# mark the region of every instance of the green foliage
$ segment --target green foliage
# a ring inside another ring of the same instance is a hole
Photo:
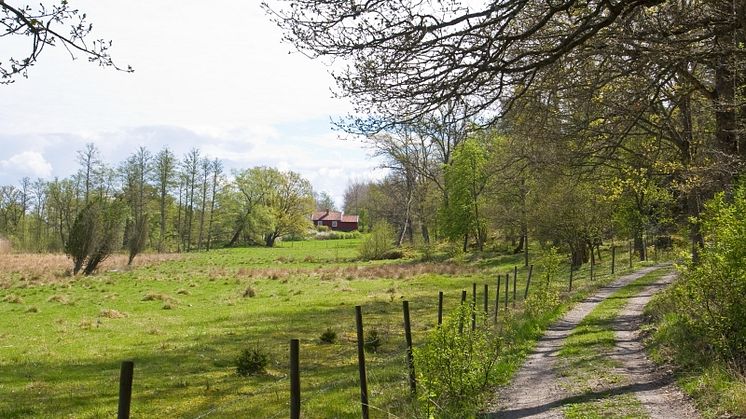
[[[707,204],[701,222],[702,230],[706,239],[705,245],[700,254],[700,264],[690,264],[686,267],[681,279],[671,294],[676,304],[676,311],[681,314],[694,339],[702,339],[702,348],[725,361],[737,365],[741,371],[746,372],[746,305],[743,301],[743,297],[746,293],[746,185],[742,184],[734,191],[732,200],[727,200],[722,192]]]
[[[103,261],[119,248],[121,241],[121,228],[124,212],[124,208],[120,201],[107,201],[99,199],[92,201],[82,209],[76,218],[71,230],[65,249],[66,254],[73,259],[73,274],[77,274],[82,269],[86,275],[92,274]]]
[[[464,236],[472,234],[476,237],[478,246],[481,251],[486,237],[486,221],[484,215],[485,200],[483,193],[489,179],[487,168],[488,155],[485,146],[477,139],[470,138],[461,143],[454,151],[452,165],[445,167],[445,181],[448,192],[448,198],[441,210],[441,226],[446,236],[453,241],[463,240]]]
[[[256,347],[251,349],[244,349],[235,361],[236,367],[236,373],[241,376],[245,377],[258,374],[263,373],[269,362],[269,355],[261,349]]]
[[[560,271],[561,264],[564,262],[564,258],[558,253],[554,247],[550,247],[540,256],[538,264],[538,271],[542,272],[542,277],[538,278],[533,281],[527,298],[525,302],[526,308],[526,313],[533,318],[537,318],[549,311],[556,309],[561,304],[559,291],[557,288],[554,281]]]
[[[473,308],[467,304],[463,304],[448,316],[443,325],[430,332],[426,344],[414,350],[415,368],[418,376],[419,398],[427,412],[427,417],[470,417],[479,407],[483,393],[493,381],[495,377],[494,367],[498,357],[499,341],[487,327],[481,327],[471,330],[470,326]],[[480,318],[478,324],[484,324],[486,319]],[[459,331],[463,325],[463,332]]]
[[[370,234],[364,237],[359,249],[360,257],[364,260],[377,260],[384,259],[388,251],[394,248],[394,232],[390,225],[384,222],[378,222],[373,228]]]

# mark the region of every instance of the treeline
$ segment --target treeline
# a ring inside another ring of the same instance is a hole
[[[69,178],[48,180],[23,178],[18,185],[0,186],[0,235],[9,240],[16,251],[56,252],[68,249],[77,222],[80,228],[87,222],[87,236],[91,236],[99,212],[104,211],[116,218],[109,224],[114,233],[115,250],[129,249],[131,258],[145,248],[163,252],[209,250],[217,246],[258,243],[272,246],[278,237],[304,232],[310,225],[308,215],[314,210],[314,195],[310,182],[293,172],[284,172],[270,167],[257,167],[235,172],[229,179],[221,161],[204,155],[196,147],[179,158],[168,147],[154,153],[142,146],[116,166],[109,166],[102,160],[100,152],[94,144],[89,144],[77,153],[79,170]]]
[[[538,103],[526,98],[496,126],[481,128],[474,124],[454,124],[451,112],[435,112],[429,118],[367,137],[391,172],[381,181],[356,181],[347,186],[344,201],[344,211],[360,214],[364,229],[384,220],[396,227],[398,243],[431,243],[437,240],[449,240],[463,249],[494,250],[524,254],[528,262],[528,242],[554,246],[569,253],[575,267],[601,257],[600,245],[632,243],[637,256],[644,261],[648,247],[669,248],[677,238],[682,245],[691,226],[686,203],[695,184],[682,182],[692,174],[680,164],[680,153],[674,147],[661,147],[661,137],[642,131],[631,131],[619,141],[613,157],[603,159],[581,148],[588,140],[583,132],[569,136],[551,122],[551,117],[564,118],[553,106],[544,105],[527,113],[527,106],[539,107]],[[703,200],[706,191],[698,188],[696,196]]]

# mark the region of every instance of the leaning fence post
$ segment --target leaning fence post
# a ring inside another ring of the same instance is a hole
[[[291,394],[290,411],[290,415],[291,419],[300,419],[301,404],[300,391],[301,393],[300,380],[299,357],[299,339],[290,339],[290,390]]]
[[[437,318],[438,323],[437,323],[439,326],[442,325],[443,302],[443,292],[439,290],[438,301],[438,320]]]
[[[119,397],[118,412],[117,419],[129,419],[131,403],[133,375],[134,365],[133,361],[125,361],[121,365],[120,378]]]
[[[532,276],[533,266],[534,266],[532,263],[529,267],[529,270],[527,275],[527,279],[525,291],[524,296],[524,300],[527,299],[529,291],[530,284]]]
[[[407,361],[409,376],[410,389],[412,394],[416,394],[416,379],[414,366],[413,347],[412,342],[411,327],[409,307],[409,302],[405,300],[403,303],[403,310],[405,334],[405,338],[407,347]]]
[[[361,306],[355,306],[356,314],[356,320],[358,351],[358,359],[360,383],[362,415],[363,419],[369,419],[368,396],[364,349],[364,339]]]

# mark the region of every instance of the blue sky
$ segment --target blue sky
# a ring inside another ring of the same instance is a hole
[[[259,7],[259,1],[223,0],[206,8],[204,1],[178,0],[107,2],[91,0],[69,0],[72,5],[88,13],[98,36],[114,40],[113,54],[118,63],[135,67],[135,73],[130,74],[99,68],[80,58],[73,61],[64,49],[48,49],[26,78],[0,88],[3,94],[0,103],[0,184],[14,184],[22,177],[65,177],[77,170],[76,153],[89,142],[96,143],[108,163],[117,163],[142,145],[155,152],[166,144],[179,155],[196,146],[205,154],[222,159],[229,170],[264,165],[300,172],[313,183],[315,189],[329,192],[339,203],[348,180],[381,177],[360,139],[341,140],[331,127],[330,118],[349,113],[351,104],[331,97],[332,80],[325,63],[292,52],[292,46],[280,42],[281,34]]]

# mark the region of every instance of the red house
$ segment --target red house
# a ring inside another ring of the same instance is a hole
[[[348,232],[358,230],[359,216],[357,215],[346,215],[342,212],[327,210],[324,211],[314,212],[311,217],[313,224],[317,226],[328,226],[331,230]]]

